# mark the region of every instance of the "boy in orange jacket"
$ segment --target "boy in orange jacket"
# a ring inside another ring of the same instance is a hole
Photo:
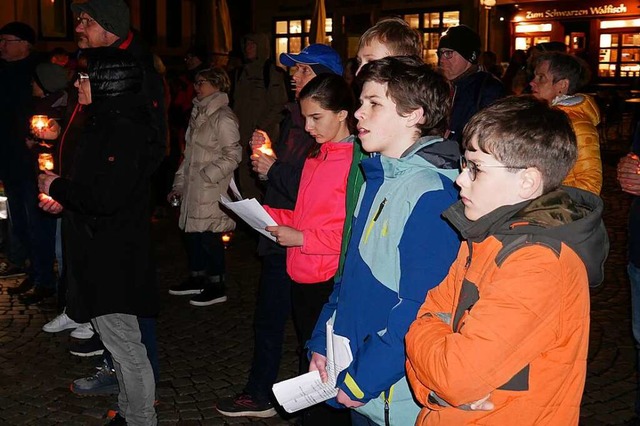
[[[474,116],[464,129],[462,172],[457,179],[461,200],[443,213],[464,238],[456,260],[442,283],[430,291],[406,337],[407,376],[418,400],[423,407],[416,425],[577,425],[586,372],[589,326],[589,284],[601,283],[608,242],[601,216],[603,205],[600,198],[584,190],[559,186],[576,159],[576,140],[566,114],[528,96],[502,99]]]

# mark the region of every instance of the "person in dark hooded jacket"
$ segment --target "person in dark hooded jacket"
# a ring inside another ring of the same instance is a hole
[[[265,131],[274,141],[278,140],[279,132],[279,125],[283,117],[285,106],[288,100],[285,84],[284,71],[278,68],[270,57],[269,38],[266,34],[249,34],[242,38],[242,47],[244,55],[244,64],[236,71],[234,80],[233,107],[234,112],[238,118],[240,127],[240,140],[244,143],[248,142],[256,129]],[[239,185],[245,198],[255,197],[260,194],[249,165],[249,152],[245,149],[243,153],[243,160],[238,169]]]
[[[86,312],[88,318],[77,318],[81,321],[90,319],[105,346],[113,356],[120,389],[118,402],[121,416],[130,424],[155,425],[157,421],[154,405],[155,387],[153,372],[141,336],[137,316],[152,317],[158,313],[157,291],[150,260],[149,215],[150,177],[155,167],[154,149],[158,132],[152,125],[151,113],[146,97],[142,94],[143,68],[127,51],[111,48],[86,49],[87,74],[81,74],[77,82],[79,104],[88,105],[87,120],[78,144],[74,161],[67,178],[51,174],[39,175],[39,190],[48,197],[41,196],[41,208],[54,214],[63,210],[67,226],[67,271],[78,285],[77,297],[68,301],[67,310],[73,312],[75,303],[84,306],[77,312]]]

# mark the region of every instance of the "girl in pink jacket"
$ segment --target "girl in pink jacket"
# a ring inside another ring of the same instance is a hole
[[[292,300],[294,321],[300,344],[304,345],[310,337],[320,312],[332,291],[334,275],[337,269],[341,245],[343,225],[345,218],[346,185],[352,157],[354,137],[350,131],[353,118],[354,98],[351,90],[342,77],[334,74],[321,74],[309,82],[300,93],[300,103],[305,122],[305,130],[315,138],[316,143],[311,149],[304,165],[296,204],[294,211],[264,207],[279,225],[266,228],[282,246],[287,247],[287,271],[295,284],[292,290]],[[308,372],[308,366],[305,356],[301,361],[301,373]]]

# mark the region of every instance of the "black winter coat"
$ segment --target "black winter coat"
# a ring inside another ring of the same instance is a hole
[[[314,138],[304,130],[304,120],[298,102],[291,102],[286,107],[287,113],[281,123],[279,140],[272,146],[278,158],[269,170],[268,175],[267,187],[264,198],[263,203],[271,207],[276,208],[294,210],[301,178],[302,170],[310,148],[315,142]],[[260,256],[276,254],[285,255],[286,249],[261,235],[258,246],[258,252]]]
[[[88,119],[76,150],[75,160],[68,176],[54,180],[50,188],[50,195],[64,206],[65,246],[67,277],[77,286],[77,294],[67,302],[67,312],[75,321],[84,322],[91,318],[112,313],[122,313],[148,317],[156,315],[158,310],[158,297],[153,267],[150,256],[149,213],[150,177],[155,167],[152,150],[158,133],[150,124],[149,109],[144,97],[131,95],[108,99],[88,106]]]
[[[453,81],[454,91],[454,95],[449,128],[451,132],[448,136],[448,139],[461,142],[464,127],[477,112],[503,97],[506,93],[502,82],[496,78],[491,74],[484,71],[477,71],[474,66],[468,73]]]

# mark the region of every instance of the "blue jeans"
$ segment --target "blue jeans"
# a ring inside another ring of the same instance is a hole
[[[640,374],[640,269],[629,262],[627,269],[630,282],[631,290],[632,318],[632,330],[638,352],[637,359],[637,367]],[[639,384],[636,399],[635,407],[636,415],[640,416],[640,382]]]
[[[243,390],[260,402],[269,401],[271,389],[277,378],[281,360],[285,326],[291,311],[291,280],[286,271],[286,254],[263,255],[259,289],[254,319],[254,329],[255,335],[253,359],[247,384]]]
[[[128,425],[141,426],[157,426],[157,415],[154,407],[155,395],[155,385],[152,370],[145,347],[142,343],[140,330],[136,316],[125,314],[109,314],[92,318],[92,324],[99,334],[104,345],[112,354],[120,391],[118,395],[118,405],[121,415],[125,417]]]
[[[225,274],[225,256],[224,245],[221,238],[223,233],[216,233],[208,231],[206,232],[187,232],[183,233],[183,237],[188,259],[188,265],[190,272],[200,272],[204,271],[207,276],[216,276]]]

